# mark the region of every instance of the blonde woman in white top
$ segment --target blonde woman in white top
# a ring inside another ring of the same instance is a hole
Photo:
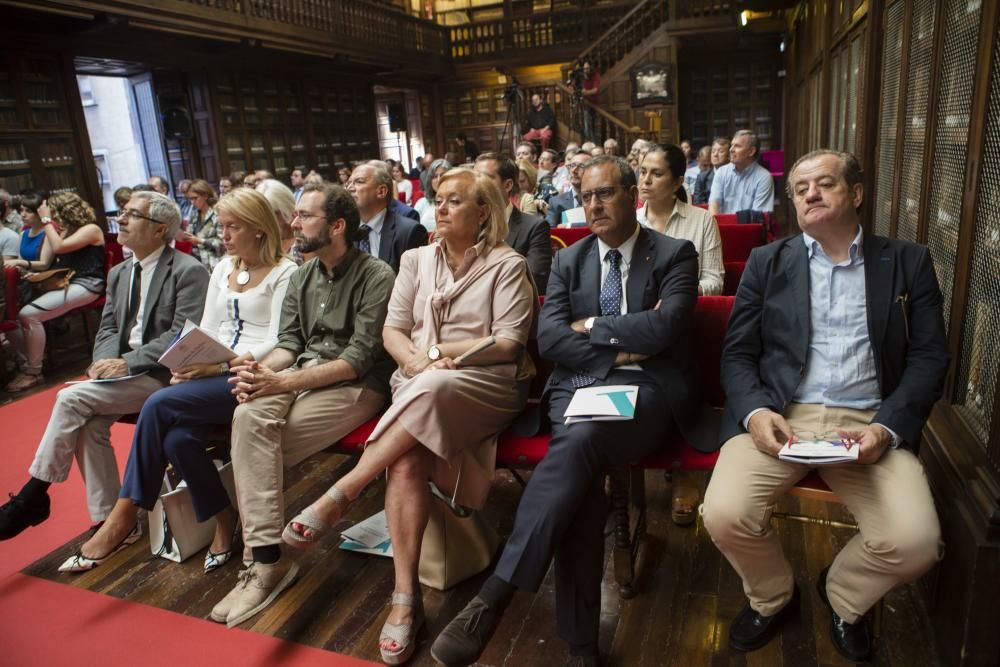
[[[79,573],[97,567],[118,550],[137,540],[141,534],[136,520],[139,508],[151,510],[159,495],[161,482],[169,462],[187,482],[198,521],[216,520],[215,536],[205,557],[204,569],[206,573],[224,565],[233,556],[237,518],[211,458],[204,449],[211,430],[230,423],[237,404],[229,383],[229,368],[252,359],[260,360],[276,346],[281,309],[290,276],[297,267],[281,250],[281,235],[271,205],[261,193],[241,187],[224,196],[217,206],[221,240],[227,253],[214,270],[210,280],[201,325],[238,356],[228,362],[196,364],[174,371],[170,386],[153,394],[146,402],[139,417],[119,499],[100,529],[59,570]]]
[[[699,269],[699,295],[720,295],[723,289],[724,277],[721,237],[716,219],[706,210],[686,204],[686,193],[683,187],[686,160],[680,148],[673,145],[655,145],[642,157],[639,167],[638,184],[640,197],[646,204],[636,212],[640,224],[671,237],[690,240],[698,253]]]

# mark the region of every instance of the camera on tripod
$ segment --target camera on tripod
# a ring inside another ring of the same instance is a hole
[[[578,94],[582,92],[584,86],[585,76],[582,63],[579,61],[575,61],[570,69],[566,83],[574,89],[574,92]]]
[[[511,83],[505,88],[502,96],[504,101],[509,105],[514,105],[517,103],[519,96],[519,84],[516,77],[512,77]]]

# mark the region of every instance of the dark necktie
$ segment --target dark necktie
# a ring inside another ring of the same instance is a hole
[[[131,350],[129,343],[130,334],[136,323],[141,300],[141,275],[142,271],[140,263],[136,262],[133,265],[132,281],[130,289],[126,320],[120,334],[120,354],[123,354]]]
[[[372,228],[366,224],[361,224],[360,229],[360,236],[358,244],[359,250],[365,253],[371,253],[371,247],[369,237]]]
[[[601,289],[599,300],[600,316],[616,316],[621,314],[622,292],[622,277],[620,265],[621,253],[616,249],[612,249],[607,252],[605,259],[609,264],[609,270]],[[595,383],[598,379],[582,373],[575,373],[570,380],[575,388],[587,387]]]

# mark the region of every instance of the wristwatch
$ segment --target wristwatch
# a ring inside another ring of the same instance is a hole
[[[584,323],[584,327],[588,334],[590,333],[595,323],[596,317],[593,316],[586,319]]]
[[[435,361],[439,360],[442,356],[440,348],[435,344],[430,347],[427,353],[427,356],[430,361]]]

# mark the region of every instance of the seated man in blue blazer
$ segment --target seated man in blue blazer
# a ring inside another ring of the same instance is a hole
[[[583,167],[591,158],[589,154],[582,152],[578,152],[569,159],[566,165],[569,170],[571,189],[550,199],[546,219],[550,227],[556,227],[561,223],[562,212],[582,205],[579,197]]]
[[[869,610],[894,587],[915,580],[933,566],[940,554],[940,528],[928,482],[916,453],[924,423],[941,392],[950,357],[942,317],[942,300],[928,248],[863,232],[857,211],[863,196],[862,171],[851,154],[821,149],[798,159],[789,174],[788,187],[802,233],[753,250],[740,283],[723,350],[722,381],[728,398],[720,434],[725,442],[705,496],[702,519],[711,537],[742,579],[749,601],[730,626],[729,644],[745,652],[765,645],[793,606],[796,580],[769,521],[773,503],[812,468],[777,458],[784,443],[816,439],[839,441],[858,452],[858,462],[821,466],[818,473],[857,518],[860,530],[816,581],[820,598],[830,608],[832,642],[849,661],[867,661],[872,651]]]
[[[577,662],[596,665],[607,502],[604,487],[605,474],[655,452],[679,429],[693,445],[708,450],[716,448],[716,437],[698,438],[697,419],[701,404],[690,342],[690,325],[697,297],[698,257],[691,242],[672,238],[641,228],[636,221],[636,178],[625,159],[602,155],[589,161],[583,171],[581,196],[592,235],[556,254],[538,327],[538,343],[541,356],[556,362],[546,390],[553,433],[547,454],[532,475],[518,508],[514,527],[494,573],[464,610],[443,630],[432,647],[432,656],[444,665],[467,665],[477,660],[515,589],[537,591],[554,557],[555,565],[557,630]],[[595,421],[564,424],[564,413],[578,387],[628,384],[639,388],[634,419],[626,421]]]
[[[398,273],[401,255],[407,250],[427,244],[427,231],[419,222],[392,211],[389,205],[392,200],[393,182],[385,162],[374,160],[355,167],[346,187],[355,199],[360,213],[362,234],[357,244],[359,249],[381,259],[390,265],[394,272]]]

